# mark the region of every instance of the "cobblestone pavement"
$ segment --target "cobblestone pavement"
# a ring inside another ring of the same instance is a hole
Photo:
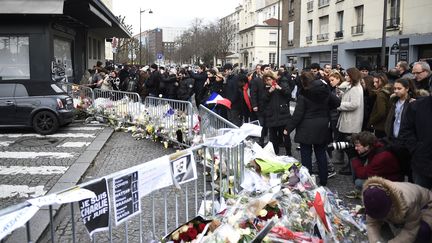
[[[139,222],[141,221],[143,225],[142,238],[144,242],[149,242],[152,238],[154,230],[157,237],[161,236],[175,228],[179,224],[186,221],[194,216],[197,209],[194,198],[195,196],[195,190],[194,183],[190,183],[186,189],[183,185],[181,192],[175,193],[175,189],[171,188],[161,190],[151,196],[144,197],[142,201],[142,216],[137,216],[128,221],[127,232],[124,223],[117,227],[113,225],[113,242],[125,242],[127,234],[129,242],[139,242],[140,233],[139,230]],[[174,149],[164,149],[162,144],[146,140],[136,141],[130,134],[121,132],[114,133],[96,158],[93,165],[85,174],[84,181],[104,176],[116,171],[130,167],[174,152]],[[72,221],[70,207],[66,205],[57,215],[55,219],[55,242],[72,242]],[[353,189],[350,176],[337,175],[328,181],[328,187],[342,198],[344,193]],[[75,204],[75,214],[72,220],[75,222],[76,234],[75,234],[77,242],[90,242],[91,240],[80,219],[79,212],[77,204]],[[108,242],[109,232],[100,232],[95,234],[95,242]],[[198,181],[197,194],[199,199],[203,194],[202,189],[204,184],[202,176]],[[40,240],[40,242],[49,242],[51,238],[49,232],[44,232],[46,233]],[[167,218],[164,218],[164,197],[169,198],[166,202]],[[358,204],[360,200],[344,200],[349,204]],[[295,149],[296,144],[293,144],[294,157],[299,158],[299,153]],[[164,222],[167,222],[167,232],[165,229]],[[178,205],[176,206],[175,194],[177,198]],[[188,195],[189,200],[185,200],[187,192]],[[177,211],[180,217],[175,217]],[[155,212],[153,221],[152,212]],[[341,165],[336,165],[337,170]],[[190,213],[186,218],[186,212]]]
[[[46,136],[42,136],[34,133],[31,129],[0,129],[0,209],[26,200],[33,197],[43,195],[49,191],[57,182],[62,175],[72,166],[84,149],[88,147],[91,143],[104,128],[104,124],[90,125],[83,125],[82,122],[75,122],[66,127],[61,128],[56,134]]]

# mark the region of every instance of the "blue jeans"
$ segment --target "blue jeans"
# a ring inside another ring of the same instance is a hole
[[[313,148],[318,165],[318,172],[320,181],[320,185],[325,186],[326,186],[327,182],[328,170],[328,163],[326,153],[326,148],[327,148],[326,144],[302,144],[301,142],[300,146],[301,162],[311,173],[312,169],[312,148]]]
[[[415,171],[412,171],[413,175],[414,183],[418,185],[426,188],[430,190],[432,189],[432,177],[429,177],[422,175]]]

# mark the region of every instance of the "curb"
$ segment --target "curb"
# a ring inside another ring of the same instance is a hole
[[[94,160],[113,133],[115,131],[110,127],[105,127],[104,129],[93,141],[61,177],[57,182],[46,194],[46,195],[60,191],[76,185],[81,179]],[[49,229],[50,219],[48,207],[43,207],[29,220],[31,232],[30,233],[32,241],[30,242],[37,242],[46,229]],[[13,232],[6,240],[5,242],[27,242],[27,234],[25,228],[21,227]],[[53,219],[62,205],[52,205],[53,213]]]

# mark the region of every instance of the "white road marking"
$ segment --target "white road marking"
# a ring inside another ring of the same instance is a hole
[[[70,138],[94,138],[95,136],[94,134],[78,133],[61,133],[49,135],[42,135],[33,133],[29,133],[27,134],[0,134],[0,137],[16,138],[25,137],[51,137]]]
[[[94,131],[104,129],[104,127],[92,126],[90,127],[66,127],[63,129],[61,130],[75,130],[90,131]]]
[[[68,148],[75,147],[82,147],[87,146],[91,143],[89,142],[66,142],[62,144],[57,146],[58,147],[70,147]]]
[[[30,186],[24,185],[0,185],[0,198],[6,198],[18,196],[19,197],[38,197],[43,195],[47,193],[43,190],[45,186],[28,187]]]
[[[73,154],[64,152],[0,152],[0,158],[7,158],[26,159],[31,159],[41,157],[49,157],[59,159],[64,158],[68,158],[73,157]]]
[[[16,141],[0,141],[0,146],[4,146],[4,147],[8,146]]]
[[[60,174],[64,174],[67,170],[70,167],[60,166],[40,166],[36,167],[18,166],[0,166],[0,175],[9,175],[24,174],[39,175]]]

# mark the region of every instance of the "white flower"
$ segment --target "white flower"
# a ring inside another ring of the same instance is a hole
[[[261,217],[265,217],[267,214],[268,213],[267,210],[263,209],[259,211],[259,216]]]

